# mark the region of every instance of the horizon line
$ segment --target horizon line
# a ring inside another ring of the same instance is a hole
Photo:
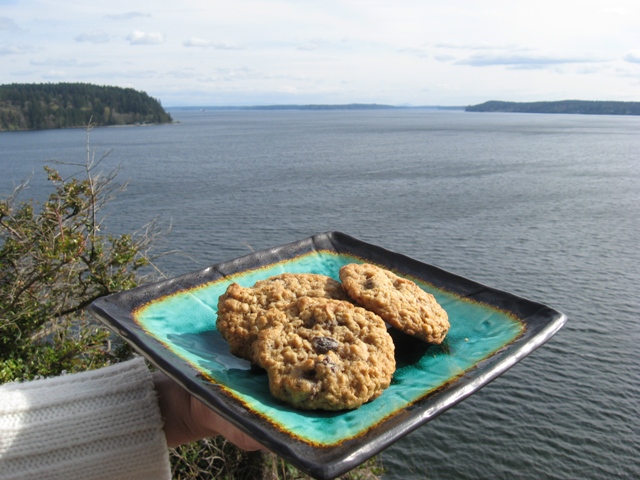
[[[270,104],[248,105],[178,105],[166,106],[167,109],[173,108],[194,109],[202,108],[219,109],[464,109],[469,105],[398,105],[371,103],[351,103],[339,104],[309,103],[307,104]]]

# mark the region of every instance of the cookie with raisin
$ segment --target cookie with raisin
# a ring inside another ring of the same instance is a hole
[[[429,343],[440,344],[444,339],[450,327],[447,313],[436,300],[433,295],[423,290],[413,281],[401,277],[386,269],[370,264],[359,264],[353,263],[343,266],[340,270],[339,275],[345,290],[354,301],[365,308],[374,312],[393,327]]]
[[[327,276],[316,274],[306,274],[284,273],[257,282],[251,287],[243,287],[236,283],[230,284],[224,294],[219,297],[216,325],[217,329],[230,346],[231,353],[242,358],[252,361],[251,353],[253,344],[260,330],[272,326],[273,316],[267,319],[264,314],[270,309],[284,309],[293,301],[304,296],[350,300],[339,282]]]
[[[284,310],[269,310],[268,315],[273,326],[260,332],[254,346],[254,355],[257,364],[266,370],[269,378],[269,387],[272,395],[296,408],[308,410],[328,410],[333,411],[357,408],[381,395],[384,390],[389,387],[395,368],[394,345],[384,322],[378,315],[345,301],[321,298],[302,297]]]

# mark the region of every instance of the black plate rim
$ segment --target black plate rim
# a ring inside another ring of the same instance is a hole
[[[549,340],[566,323],[566,316],[548,306],[474,281],[404,255],[357,239],[341,232],[333,231],[314,235],[294,242],[252,253],[167,280],[162,280],[97,299],[89,307],[89,312],[117,333],[152,364],[236,426],[306,473],[318,479],[331,479],[346,473],[398,440],[457,404],[499,376]],[[312,250],[327,250],[354,255],[364,260],[386,265],[468,299],[515,314],[528,327],[520,337],[479,363],[469,372],[398,414],[384,420],[371,431],[362,436],[331,447],[312,447],[303,442],[292,441],[290,436],[278,431],[260,427],[260,419],[235,401],[227,402],[227,395],[221,387],[204,381],[193,372],[194,368],[188,362],[168,351],[159,341],[145,333],[133,319],[132,311],[159,296],[190,289],[248,269],[277,262]],[[376,432],[385,427],[382,435]]]

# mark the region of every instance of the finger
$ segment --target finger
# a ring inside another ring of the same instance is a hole
[[[268,451],[264,446],[250,436],[243,432],[234,425],[225,419],[214,413],[210,412],[217,417],[215,420],[215,430],[236,446],[246,451],[255,451],[259,450]]]

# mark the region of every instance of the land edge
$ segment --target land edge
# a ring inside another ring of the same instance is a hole
[[[58,83],[20,83],[0,84],[0,131],[46,130],[92,126],[116,126],[172,123],[172,118],[162,106],[159,100],[150,96],[146,92],[122,87],[76,82],[60,82]]]
[[[488,101],[477,105],[461,106],[453,106],[431,105],[413,106],[378,104],[362,104],[358,103],[346,104],[286,104],[239,106],[177,106],[167,107],[168,111],[264,110],[392,110],[396,109],[407,110],[434,110],[480,112],[525,113],[548,113],[555,114],[559,113],[572,114],[605,115],[640,115],[640,102],[602,101],[565,100],[559,101],[523,102]]]
[[[607,115],[640,115],[640,102],[620,101],[596,101],[574,100],[549,101],[531,102],[513,102],[497,101],[493,100],[476,105],[466,107],[464,111],[471,112],[492,112],[515,113],[539,113],[562,114]]]

